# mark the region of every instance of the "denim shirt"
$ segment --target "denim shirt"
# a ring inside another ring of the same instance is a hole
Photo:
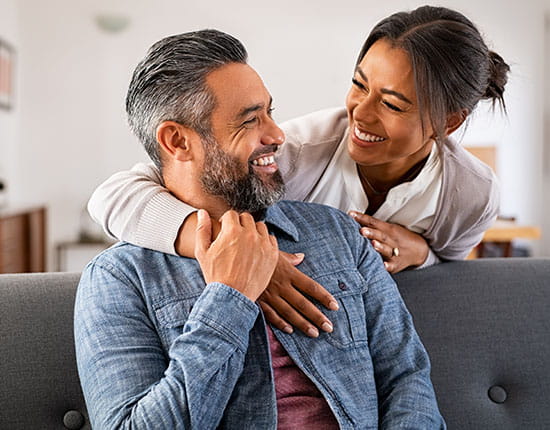
[[[84,270],[78,290],[75,308],[75,338],[78,369],[93,429],[131,428],[144,429],[276,429],[277,411],[272,368],[265,322],[258,306],[233,288],[219,283],[205,283],[197,260],[178,257],[122,243],[100,254]],[[297,365],[315,384],[325,397],[342,429],[437,429],[446,427],[438,409],[431,381],[428,357],[414,329],[411,318],[390,275],[386,271],[378,254],[358,232],[359,225],[338,210],[310,203],[282,202],[269,208],[265,220],[272,234],[276,235],[281,251],[306,253],[299,269],[325,287],[338,301],[340,309],[334,312],[317,305],[333,323],[335,331],[310,338],[297,331],[289,335],[273,328],[276,336]]]

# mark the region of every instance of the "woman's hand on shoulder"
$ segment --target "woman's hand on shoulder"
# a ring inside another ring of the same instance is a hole
[[[409,230],[401,225],[385,222],[371,216],[352,211],[350,214],[361,226],[360,233],[370,240],[375,250],[379,252],[383,258],[386,269],[391,273],[397,273],[410,267],[414,267],[422,265],[428,256],[429,248],[425,239],[420,235]]]
[[[269,322],[282,331],[289,333],[293,333],[293,327],[297,328],[309,337],[318,337],[320,329],[326,332],[332,332],[333,326],[331,322],[304,294],[310,296],[328,309],[337,310],[338,304],[332,295],[323,287],[295,267],[303,261],[303,254],[289,254],[279,250],[279,258],[276,268],[268,285],[258,300],[266,318]]]

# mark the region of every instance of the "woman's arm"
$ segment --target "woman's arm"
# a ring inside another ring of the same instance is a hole
[[[195,209],[174,197],[162,184],[162,180],[158,169],[152,164],[139,163],[130,170],[120,172],[113,175],[100,185],[93,193],[88,204],[88,210],[92,218],[101,225],[107,234],[118,239],[143,247],[175,255],[193,256],[194,236],[196,221]],[[184,230],[182,226],[189,217],[191,221],[189,230]],[[181,237],[178,242],[178,251],[175,246],[181,230]],[[191,238],[190,243],[185,242],[185,238]]]
[[[109,235],[139,246],[171,254],[194,258],[195,235],[197,220],[196,209],[185,204],[176,198],[163,186],[159,171],[153,164],[137,164],[131,170],[116,173],[99,186],[93,194],[88,204],[88,209],[92,218],[102,226]],[[324,331],[332,331],[332,325],[323,313],[302,294],[308,295],[326,307],[333,310],[337,309],[336,301],[323,287],[294,267],[302,261],[303,257],[287,255],[281,257],[268,288],[259,301],[266,314],[266,318],[276,327],[287,332],[292,332],[294,326],[311,337],[317,337],[320,329]],[[214,238],[218,234],[220,223],[213,219],[212,224]]]

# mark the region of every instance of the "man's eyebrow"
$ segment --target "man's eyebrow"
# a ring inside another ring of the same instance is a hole
[[[259,104],[252,105],[244,108],[240,111],[239,112],[236,117],[238,119],[242,119],[249,115],[249,114],[260,110],[264,108],[266,104],[262,103],[257,103]],[[271,107],[273,98],[271,96],[269,102],[268,106],[268,110]]]
[[[392,90],[384,88],[383,87],[380,91],[381,93],[394,96],[407,103],[412,105],[413,104],[406,96],[399,92]],[[368,83],[368,79],[367,78],[361,69],[360,69],[358,65],[355,70],[361,77],[364,81]]]

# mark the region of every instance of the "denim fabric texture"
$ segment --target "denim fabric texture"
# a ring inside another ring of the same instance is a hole
[[[85,268],[79,285],[75,307],[75,338],[78,369],[93,429],[133,428],[144,429],[275,429],[277,425],[276,401],[265,321],[257,305],[229,286],[218,283],[205,284],[197,260],[177,257],[121,243],[100,254]],[[316,385],[326,398],[342,429],[437,429],[446,428],[438,409],[431,381],[429,360],[393,280],[384,268],[380,257],[367,240],[358,235],[359,225],[343,212],[321,205],[297,202],[281,202],[269,208],[265,220],[272,234],[276,235],[281,251],[305,253],[305,261],[298,267],[329,290],[339,302],[340,309],[334,312],[317,305],[334,324],[334,333],[322,333],[316,340],[297,332],[286,334],[274,328],[274,333],[298,366]]]

